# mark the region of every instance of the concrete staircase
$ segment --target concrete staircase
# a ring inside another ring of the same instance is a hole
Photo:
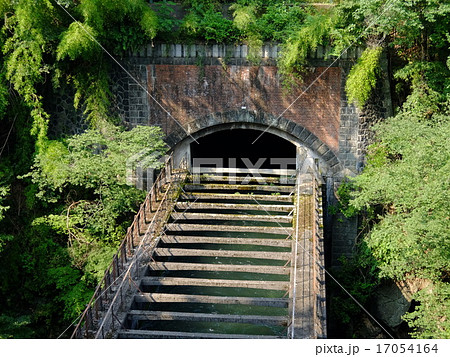
[[[262,179],[251,179],[240,176],[204,175],[185,185],[155,250],[146,274],[140,281],[139,291],[134,297],[132,305],[118,334],[118,338],[287,338],[289,296],[292,252],[294,183],[280,183],[280,177],[266,177]]]

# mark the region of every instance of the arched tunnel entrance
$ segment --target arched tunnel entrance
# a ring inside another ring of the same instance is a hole
[[[296,169],[296,146],[289,141],[274,134],[258,130],[248,129],[226,129],[209,134],[199,138],[190,144],[191,157],[193,166],[199,162],[207,166],[209,161],[211,165],[226,167],[248,168],[252,167],[264,169],[277,169],[281,168]]]

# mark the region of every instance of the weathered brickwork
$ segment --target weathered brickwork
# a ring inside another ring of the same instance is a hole
[[[115,114],[130,126],[143,125],[159,125],[166,134],[166,142],[172,147],[189,136],[219,125],[240,127],[247,123],[261,131],[269,126],[289,135],[298,143],[314,151],[325,163],[328,168],[325,174],[327,196],[326,205],[336,204],[335,190],[345,176],[354,175],[362,169],[367,146],[373,135],[369,125],[390,114],[388,83],[382,83],[363,111],[348,103],[345,92],[346,77],[361,52],[360,48],[352,48],[338,59],[325,58],[326,48],[320,47],[310,55],[309,65],[301,85],[289,92],[282,85],[276,64],[280,51],[280,46],[269,44],[262,46],[258,63],[251,62],[248,57],[249,51],[247,45],[150,45],[131,55],[123,64],[128,73],[118,66],[111,71],[112,90],[114,94],[112,105]],[[351,254],[356,236],[357,219],[341,221],[325,214],[330,237],[328,246],[333,252],[331,260],[334,266],[339,256]],[[52,128],[52,132],[76,133],[87,128],[80,113],[71,109],[71,96],[63,95],[52,111],[60,118],[58,127]],[[388,70],[385,62],[382,70]]]
[[[365,149],[369,135],[363,120],[368,116],[346,100],[345,83],[350,69],[362,51],[353,47],[338,60],[325,58],[326,48],[319,47],[315,52],[310,54],[310,66],[301,85],[288,93],[282,86],[276,63],[281,49],[275,45],[264,45],[261,50],[261,61],[257,64],[248,61],[248,46],[202,45],[164,45],[148,46],[131,57],[129,68],[139,72],[139,79],[147,87],[148,112],[138,106],[144,103],[140,96],[144,91],[129,80],[129,98],[138,98],[125,114],[125,118],[131,125],[144,124],[161,126],[167,135],[167,141],[171,147],[191,134],[219,124],[249,123],[273,126],[295,137],[298,142],[315,151],[330,166],[327,179],[327,205],[337,204],[333,193],[345,176],[356,174],[363,165]],[[328,249],[332,251],[330,263],[337,266],[340,255],[352,255],[357,229],[357,219],[341,220],[324,214],[329,226]],[[142,77],[145,71],[146,79]]]
[[[324,143],[334,151],[338,151],[339,129],[340,87],[340,70],[336,68],[330,68],[325,72],[325,68],[318,68],[308,74],[300,88],[296,88],[292,93],[286,93],[281,86],[276,66],[230,66],[224,67],[216,65],[203,66],[187,65],[152,65],[147,66],[149,91],[162,105],[168,112],[184,126],[211,113],[226,112],[243,108],[251,112],[271,114],[276,117],[281,116],[304,127],[314,134]],[[148,120],[148,124],[161,124],[161,118],[166,118],[167,114],[158,106],[153,104]],[[167,123],[170,131],[176,123]]]
[[[128,77],[128,91],[124,104],[124,118],[130,125],[160,125],[167,135],[171,145],[204,126],[199,121],[210,121],[211,126],[217,124],[217,118],[228,114],[242,110],[248,111],[256,122],[262,116],[273,118],[269,124],[284,130],[292,124],[305,129],[300,140],[321,155],[331,152],[339,163],[342,176],[356,174],[362,165],[360,137],[359,114],[356,108],[347,102],[345,94],[345,81],[350,67],[361,53],[361,49],[351,49],[338,60],[325,59],[326,48],[319,47],[315,52],[310,54],[310,65],[301,85],[289,92],[282,85],[276,64],[281,48],[275,45],[264,45],[260,51],[261,59],[257,65],[248,61],[248,46],[218,45],[171,45],[161,44],[154,46],[149,45],[131,56],[127,68],[146,89],[148,93]]]

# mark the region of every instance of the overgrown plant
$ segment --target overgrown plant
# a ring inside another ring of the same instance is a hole
[[[331,319],[336,324],[335,331],[339,338],[367,338],[354,327],[361,321],[365,313],[361,308],[342,288],[342,286],[365,308],[370,310],[370,306],[374,293],[381,282],[378,269],[377,263],[364,241],[360,241],[356,246],[352,257],[349,258],[344,256],[340,258],[341,268],[333,272],[334,278],[339,282],[340,286],[332,279],[328,280],[328,289],[330,293],[330,305]]]
[[[127,161],[146,147],[151,148],[147,151],[146,163],[149,168],[160,166],[159,157],[165,150],[161,129],[154,127],[137,127],[130,131],[122,131],[112,125],[101,133],[97,130],[90,130],[82,134],[69,138],[66,143],[59,141],[50,141],[36,157],[30,177],[37,190],[35,197],[55,207],[52,213],[34,219],[32,224],[38,229],[50,229],[57,235],[67,236],[67,245],[72,267],[58,266],[49,271],[62,293],[62,301],[66,306],[66,315],[71,318],[78,312],[83,304],[82,297],[86,297],[84,288],[77,285],[81,278],[83,284],[94,285],[101,277],[119,243],[123,238],[136,209],[145,197],[145,193],[127,184]],[[72,291],[72,296],[66,296],[67,291]]]
[[[278,67],[283,79],[284,84],[289,88],[296,84],[296,82],[301,81],[307,62],[307,58],[310,53],[316,50],[318,46],[324,44],[329,36],[334,21],[333,17],[326,14],[317,13],[319,14],[309,15],[305,18],[305,22],[301,28],[293,32],[287,39],[283,45],[283,49],[281,57],[278,61]]]
[[[414,297],[419,303],[419,307],[406,318],[415,329],[414,336],[424,338],[434,337],[447,338],[449,331],[447,322],[450,316],[448,286],[448,278],[450,270],[450,223],[448,219],[450,183],[448,179],[450,170],[450,147],[448,139],[450,132],[449,113],[438,109],[439,96],[433,94],[433,90],[423,83],[417,86],[400,113],[377,127],[378,142],[373,148],[368,159],[369,163],[364,172],[353,180],[356,190],[350,203],[354,208],[359,210],[378,206],[380,214],[375,219],[375,223],[365,239],[379,265],[381,276],[400,281],[414,281],[418,279],[429,281],[429,288],[418,292]],[[429,114],[424,116],[422,101],[428,104]]]
[[[377,80],[380,75],[380,59],[383,49],[380,47],[368,48],[366,49],[351,70],[346,81],[346,92],[349,101],[357,104],[359,108],[363,108],[367,102],[372,92],[375,88]]]

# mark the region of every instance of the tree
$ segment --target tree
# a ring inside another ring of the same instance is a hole
[[[448,139],[450,134],[450,117],[447,104],[441,102],[442,96],[424,83],[416,82],[412,93],[398,115],[375,127],[378,139],[370,148],[367,165],[363,173],[352,180],[356,188],[351,204],[355,209],[375,212],[372,218],[374,225],[364,239],[377,261],[382,276],[399,281],[411,281],[422,279],[429,282],[428,288],[418,292],[414,298],[421,304],[415,311],[405,317],[415,329],[414,336],[421,338],[448,338],[450,334],[450,299],[448,278],[450,274],[450,220],[448,214],[450,210],[450,144]],[[450,83],[450,75],[446,79]]]
[[[5,140],[0,146],[0,250],[2,283],[0,287],[0,337],[49,337],[57,335],[83,308],[104,268],[109,262],[144,194],[125,184],[125,158],[150,144],[150,152],[164,152],[160,131],[150,128],[125,132],[111,111],[108,72],[111,60],[101,47],[118,57],[152,39],[156,35],[157,18],[145,0],[108,1],[86,0],[82,1],[56,0],[0,0],[0,46],[4,56],[0,56],[0,137]],[[58,91],[63,83],[74,84],[77,92],[73,102],[75,106],[83,107],[92,130],[79,137],[47,139],[48,123],[57,119],[45,110],[51,92]],[[90,136],[92,148],[83,147]],[[96,146],[103,149],[94,155]]]

